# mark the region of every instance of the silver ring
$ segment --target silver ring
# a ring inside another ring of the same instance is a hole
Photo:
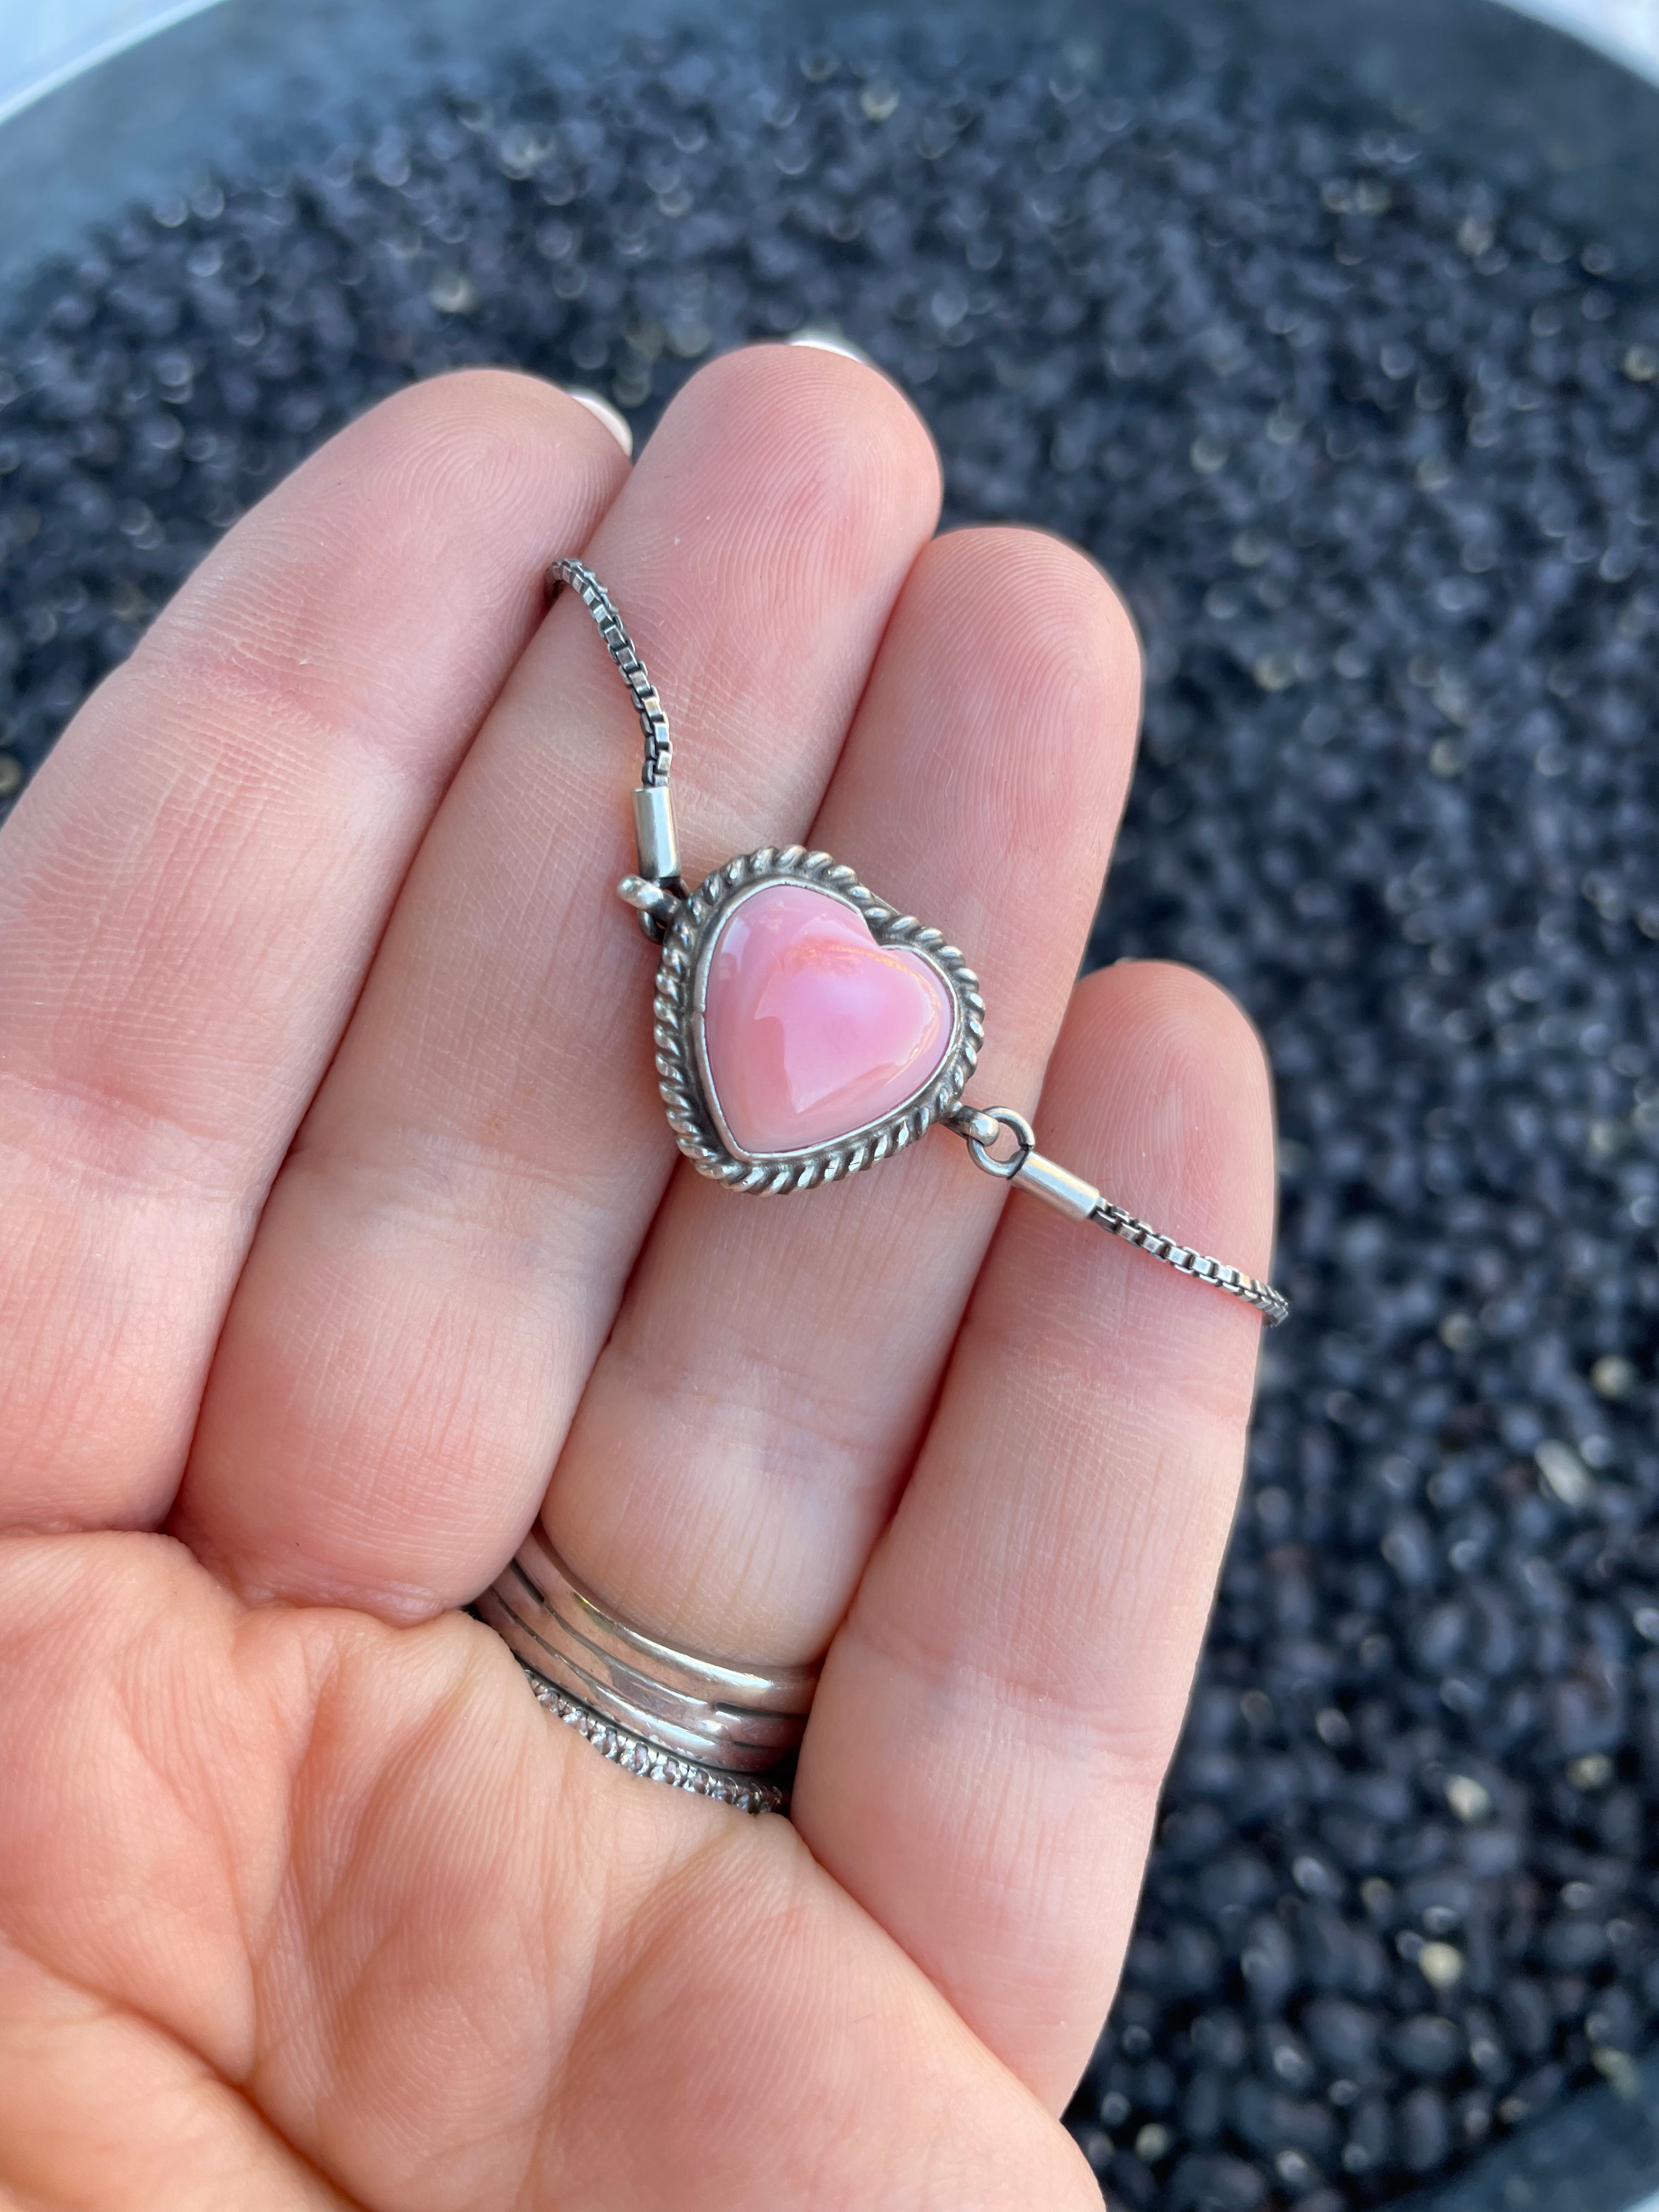
[[[759,1777],[731,1773],[675,1757],[621,1729],[570,1697],[521,1658],[518,1661],[538,1701],[558,1719],[573,1727],[602,1754],[630,1772],[714,1799],[755,1816],[763,1813],[787,1814],[790,1800],[789,1781],[773,1782]]]
[[[787,1796],[781,1775],[800,1746],[819,1676],[817,1665],[767,1669],[735,1664],[669,1645],[610,1611],[568,1568],[538,1526],[526,1536],[514,1559],[477,1603],[477,1616],[501,1636],[525,1668],[541,1700],[629,1770],[734,1802],[738,1800],[720,1784],[737,1784],[757,1794],[745,1778],[769,1777],[766,1795]]]
[[[1029,1121],[1011,1108],[996,1108],[982,1111],[963,1108],[957,1118],[957,1125],[967,1141],[970,1154],[979,1168],[1000,1179],[1012,1182],[1019,1176],[1036,1150],[1036,1134]],[[991,1153],[989,1147],[1004,1131],[1014,1136],[1017,1150],[1005,1160]]]

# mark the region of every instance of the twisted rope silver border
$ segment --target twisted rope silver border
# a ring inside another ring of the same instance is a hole
[[[539,1673],[515,1653],[514,1657],[538,1703],[558,1720],[571,1727],[605,1757],[635,1775],[709,1798],[750,1815],[787,1814],[791,1797],[788,1784],[758,1780],[751,1777],[720,1771],[659,1748],[590,1710]]]
[[[773,1195],[842,1180],[906,1149],[955,1107],[976,1063],[984,1036],[984,1004],[977,976],[957,948],[946,943],[940,933],[888,906],[831,855],[794,846],[780,850],[766,847],[730,860],[692,891],[667,929],[659,968],[653,1012],[659,1091],[680,1149],[701,1173],[734,1189]],[[945,981],[960,1012],[960,1037],[934,1084],[912,1105],[844,1139],[783,1161],[744,1159],[730,1152],[708,1108],[696,1054],[695,986],[698,961],[734,891],[766,881],[795,884],[834,893],[862,915],[878,945],[902,946],[926,956]]]

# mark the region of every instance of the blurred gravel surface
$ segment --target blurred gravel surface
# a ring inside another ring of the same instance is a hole
[[[1438,2177],[1598,2075],[1627,2095],[1659,2017],[1659,1449],[1653,1424],[1659,1330],[1659,774],[1652,735],[1659,641],[1659,292],[1626,280],[1602,242],[1541,222],[1542,177],[1459,174],[1398,114],[1195,40],[1153,89],[1128,97],[1086,43],[1015,55],[988,34],[929,46],[911,31],[839,50],[633,45],[563,78],[538,61],[428,97],[324,161],[210,180],[126,220],[35,285],[0,350],[0,812],[76,706],[221,532],[318,440],[386,390],[459,362],[507,361],[604,392],[644,430],[697,360],[748,338],[839,325],[912,391],[942,441],[953,519],[1030,518],[1079,538],[1124,582],[1148,641],[1146,752],[1094,950],[1194,960],[1236,990],[1267,1035],[1280,1083],[1285,1203],[1279,1267],[1298,1316],[1268,1343],[1250,1480],[1120,1998],[1072,2120],[1114,2197],[1160,2212],[1343,2212]]]

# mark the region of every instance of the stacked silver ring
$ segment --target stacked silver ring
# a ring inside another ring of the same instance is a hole
[[[753,1812],[785,1809],[788,1800],[788,1771],[803,1737],[819,1674],[816,1665],[767,1670],[733,1665],[669,1645],[611,1613],[569,1571],[538,1526],[474,1610],[512,1649],[541,1702],[609,1757],[632,1771]]]

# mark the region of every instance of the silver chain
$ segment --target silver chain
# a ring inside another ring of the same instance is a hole
[[[1182,1245],[1108,1199],[1087,1182],[1038,1153],[1030,1124],[1011,1108],[975,1109],[963,1103],[945,1122],[966,1139],[972,1159],[984,1170],[1032,1193],[1073,1219],[1092,1221],[1139,1250],[1253,1307],[1273,1327],[1289,1316],[1290,1303],[1278,1289],[1226,1263]],[[645,738],[642,789],[635,794],[635,820],[641,838],[641,872],[619,886],[623,898],[637,909],[641,929],[658,944],[687,894],[679,875],[667,787],[672,757],[667,716],[635,647],[604,586],[585,563],[562,556],[551,562],[546,574],[550,594],[568,585],[586,606],[629,689]],[[648,863],[646,840],[653,817],[663,854],[655,866]],[[1015,1138],[1016,1151],[1001,1159],[988,1149],[1006,1130]]]
[[[546,574],[550,596],[565,584],[576,593],[594,619],[605,643],[624,680],[641,724],[645,743],[641,782],[647,787],[666,787],[670,775],[672,747],[667,717],[639,653],[604,586],[589,568],[575,559],[562,557],[552,561]]]
[[[1277,1327],[1289,1317],[1290,1302],[1279,1290],[1228,1264],[1177,1244],[1110,1200],[1103,1198],[1091,1217],[1112,1234],[1182,1273],[1226,1291],[1261,1312],[1269,1326]]]
[[[1288,1318],[1291,1305],[1282,1291],[1238,1268],[1178,1243],[1104,1196],[1082,1179],[1048,1160],[1036,1150],[1035,1133],[1025,1118],[1009,1108],[977,1109],[963,1104],[949,1118],[949,1125],[965,1139],[976,1166],[1000,1179],[1018,1183],[1073,1218],[1095,1222],[1111,1234],[1181,1273],[1223,1291],[1251,1306],[1275,1328]],[[1000,1158],[988,1149],[1005,1131],[1014,1137],[1016,1149],[1011,1156]]]

